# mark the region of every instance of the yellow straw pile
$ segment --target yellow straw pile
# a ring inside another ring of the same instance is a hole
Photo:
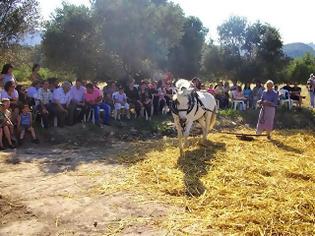
[[[251,142],[242,141],[233,136],[216,133],[208,136],[209,142],[206,148],[197,144],[197,138],[191,138],[184,157],[179,157],[179,151],[176,145],[176,139],[167,139],[154,143],[144,143],[133,146],[127,153],[119,157],[119,161],[127,167],[122,174],[126,181],[110,184],[105,181],[100,190],[105,193],[126,191],[139,196],[148,196],[152,199],[182,209],[169,215],[159,222],[160,227],[175,235],[315,235],[315,139],[314,134],[297,131],[283,131],[273,136],[274,141],[269,141],[263,137]],[[247,129],[240,132],[249,132]]]

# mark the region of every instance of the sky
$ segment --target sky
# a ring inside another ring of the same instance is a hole
[[[187,16],[196,16],[200,18],[203,23],[209,30],[209,37],[217,41],[217,26],[221,24],[233,15],[244,16],[251,22],[259,21],[267,23],[278,29],[282,37],[284,43],[302,42],[306,43],[315,42],[315,0],[286,0],[288,1],[282,0],[171,0],[175,3],[180,5]],[[50,14],[54,11],[55,8],[61,6],[62,0],[39,0],[43,19],[48,19]],[[68,0],[67,2],[78,4],[82,4],[89,5],[89,0]]]

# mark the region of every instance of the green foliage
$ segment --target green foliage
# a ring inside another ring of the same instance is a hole
[[[208,31],[203,25],[199,18],[193,17],[188,17],[184,25],[184,34],[182,39],[179,45],[178,45],[170,51],[169,60],[169,68],[173,73],[176,76],[184,78],[191,78],[199,74],[201,66],[201,61],[202,51],[204,44],[206,35]]]
[[[287,72],[287,80],[293,82],[298,82],[302,84],[305,84],[310,74],[315,72],[315,56],[313,56],[309,54],[305,54],[303,58],[297,58],[291,61],[288,67]]]
[[[25,34],[33,31],[37,27],[39,18],[39,14],[38,9],[39,3],[35,0],[7,0],[3,1],[0,1],[0,48],[6,47],[11,44],[17,42]]]
[[[282,72],[287,63],[287,60],[284,56],[282,50],[282,42],[279,32],[274,28],[267,24],[263,24],[259,22],[250,25],[244,17],[233,16],[217,28],[218,30],[220,41],[220,46],[208,45],[204,51],[203,60],[203,71],[205,74],[220,75],[224,75],[225,78],[231,80],[237,80],[243,82],[249,82],[257,79],[262,80],[272,79],[278,82],[283,79]]]
[[[219,110],[219,115],[226,118],[235,119],[240,116],[240,112],[238,110],[230,109],[225,109],[223,110]]]

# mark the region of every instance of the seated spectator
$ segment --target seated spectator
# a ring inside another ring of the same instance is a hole
[[[70,90],[70,103],[68,108],[69,112],[68,120],[70,125],[73,125],[77,119],[75,118],[79,118],[81,120],[82,120],[84,112],[84,96],[86,92],[86,90],[82,85],[82,84],[81,80],[77,79],[75,84]],[[81,110],[78,117],[75,117],[76,110],[79,108],[81,108]]]
[[[163,110],[164,107],[167,106],[166,100],[165,95],[166,97],[166,91],[164,87],[159,87],[157,90],[158,106],[157,105],[158,113],[159,114],[161,114]]]
[[[220,107],[220,108],[224,108],[228,107],[228,95],[226,91],[227,87],[228,89],[227,85],[225,90],[222,82],[219,82],[215,89],[215,98],[219,101]]]
[[[298,87],[298,83],[294,83],[294,87],[291,88],[290,94],[290,98],[293,100],[298,102],[298,107],[301,107],[302,103],[303,96],[302,98],[301,94],[301,90],[302,91],[300,87]]]
[[[243,94],[241,86],[237,86],[235,90],[232,91],[232,96],[233,100],[239,100],[246,101],[247,99]]]
[[[12,133],[13,135],[13,130],[14,126],[10,118],[11,114],[10,110],[9,112],[10,104],[10,100],[7,98],[3,98],[0,103],[0,150],[4,150],[3,137],[4,135],[9,145],[9,148],[14,149],[15,147],[13,144],[14,139],[13,138]]]
[[[237,80],[235,80],[234,79],[233,84],[230,88],[230,91],[234,91],[237,90],[238,86],[237,84]]]
[[[282,89],[286,90],[290,93],[291,93],[292,87],[288,81],[286,84],[286,85],[281,88]],[[288,99],[287,97],[286,99]]]
[[[27,96],[25,88],[21,85],[17,85],[16,88],[17,91],[19,96],[18,103],[20,104],[24,104],[28,103]]]
[[[50,78],[47,79],[47,80],[49,84],[49,88],[52,93],[53,93],[55,89],[59,88],[58,79],[54,77]]]
[[[201,82],[199,78],[195,77],[194,77],[191,82],[192,82],[193,87],[198,91],[201,90],[202,83]]]
[[[5,64],[3,67],[0,78],[1,78],[2,85],[3,87],[5,86],[7,82],[12,82],[15,86],[16,84],[16,80],[13,74],[13,68],[12,64]]]
[[[250,87],[250,83],[246,83],[243,89],[243,94],[245,98],[249,99],[252,93],[252,91]]]
[[[211,85],[210,83],[210,85],[207,91],[209,91],[207,92],[213,95],[215,95],[215,90],[212,83]]]
[[[153,114],[156,115],[161,114],[163,108],[165,104],[161,104],[160,103],[159,92],[157,87],[157,83],[158,82],[154,81],[150,84],[149,83],[149,87],[148,87],[151,98],[152,96],[153,110]],[[161,105],[162,107],[162,108],[160,107]],[[151,108],[152,110],[152,105]],[[162,102],[163,103],[163,99]],[[152,111],[151,112],[152,114]]]
[[[257,80],[256,85],[252,91],[252,93],[250,99],[251,103],[251,107],[255,109],[256,107],[257,102],[261,99],[264,89],[264,88],[259,80],[258,82]]]
[[[112,98],[113,93],[117,91],[116,82],[112,81],[113,82],[109,82],[109,84],[105,87],[103,88],[104,100],[105,101],[112,107],[113,107]]]
[[[1,99],[6,98],[8,98],[10,101],[11,106],[14,105],[16,105],[19,98],[19,95],[17,91],[13,82],[11,81],[10,81],[6,83],[3,90],[1,92]]]
[[[36,100],[38,100],[38,91],[40,87],[40,81],[36,80],[37,81],[33,81],[31,86],[27,89],[27,96],[29,101],[29,105],[32,106],[36,105]]]
[[[136,110],[136,107],[140,107],[137,104],[139,100],[139,95],[137,87],[135,85],[135,80],[133,79],[131,79],[128,84],[127,88],[125,89],[127,98],[127,103]],[[137,111],[136,112],[137,114]]]
[[[95,124],[100,125],[99,120],[100,113],[100,109],[104,109],[104,115],[103,124],[108,125],[109,125],[109,122],[111,110],[110,106],[102,101],[102,99],[103,99],[101,90],[96,88],[92,83],[88,83],[86,86],[86,91],[84,95],[84,99],[85,103],[87,109],[86,110],[88,113],[92,108],[94,111]]]
[[[43,122],[44,128],[48,128],[49,126],[49,118],[52,118],[53,113],[52,96],[53,95],[49,88],[49,82],[44,80],[43,87],[39,89],[38,95],[39,103],[39,109]]]
[[[113,93],[112,97],[114,105],[115,113],[116,113],[115,118],[116,119],[120,120],[121,111],[124,110],[125,110],[127,114],[127,118],[130,119],[129,106],[129,105],[127,102],[127,97],[122,86],[120,86],[118,91],[114,93]]]
[[[24,104],[23,108],[22,109],[18,118],[18,130],[20,131],[19,144],[23,144],[22,143],[24,139],[25,132],[28,131],[30,132],[32,136],[33,142],[34,143],[38,144],[39,142],[39,141],[36,136],[35,131],[32,125],[32,114],[31,112],[28,104]]]
[[[167,83],[163,85],[163,87],[165,91],[165,97],[166,103],[169,107],[170,105],[170,101],[172,100],[173,94],[173,89],[172,84]]]
[[[232,93],[232,99],[238,101],[245,101],[243,102],[247,104],[248,99],[244,96],[242,90],[241,86],[237,86],[236,90],[233,90]],[[242,105],[241,109],[240,107],[241,110],[245,110],[246,108],[247,107],[243,107],[243,104],[239,104]]]
[[[230,91],[232,91],[230,85],[228,81],[227,80],[224,84],[223,89],[226,99],[229,100],[230,95]],[[228,103],[227,101],[227,105],[228,107]]]
[[[147,115],[147,117],[150,121],[151,117],[152,101],[152,94],[151,94],[146,81],[142,81],[139,92],[140,104],[141,104],[141,108],[142,110],[143,108]]]
[[[6,98],[10,100],[10,107],[11,111],[13,111],[11,118],[12,123],[15,125],[17,124],[17,119],[19,112],[18,102],[19,96],[17,90],[16,91],[14,82],[10,81],[5,84],[4,90],[1,91],[1,99],[2,99]]]
[[[67,81],[63,83],[61,87],[54,90],[53,95],[53,99],[52,97],[53,103],[53,113],[57,116],[58,120],[58,126],[62,128],[65,124],[68,113],[68,111],[67,109],[70,101],[70,92],[71,84]]]

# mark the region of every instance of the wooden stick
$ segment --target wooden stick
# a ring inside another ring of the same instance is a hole
[[[218,133],[227,134],[238,136],[252,136],[254,137],[267,136],[267,134],[249,134],[239,133],[229,132],[225,132],[217,131]]]

